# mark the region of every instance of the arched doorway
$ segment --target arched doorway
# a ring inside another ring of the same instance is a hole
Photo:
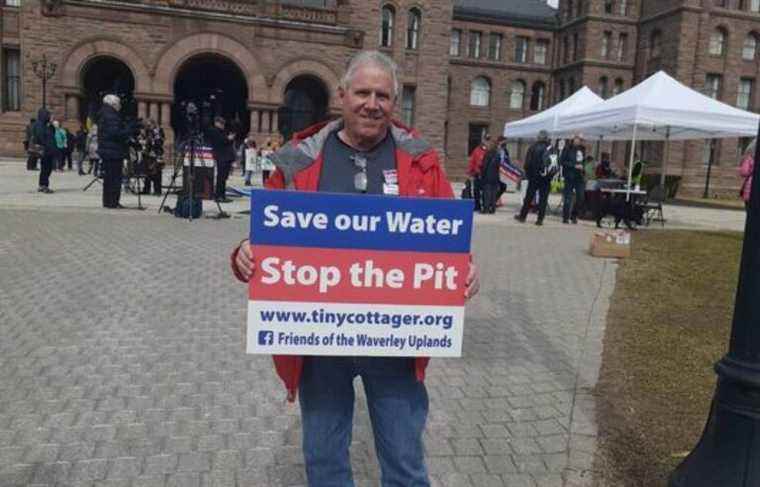
[[[81,83],[84,93],[84,103],[80,104],[79,120],[84,122],[89,118],[94,122],[102,104],[103,97],[107,94],[115,94],[121,98],[122,106],[122,113],[125,118],[137,118],[137,104],[134,98],[135,80],[132,72],[126,64],[117,58],[109,56],[98,56],[89,61],[82,69],[81,78]]]
[[[284,97],[284,104],[279,110],[278,130],[285,140],[289,140],[293,134],[327,118],[328,92],[323,82],[314,76],[300,75],[290,81],[286,87]]]
[[[174,84],[174,104],[172,108],[171,126],[180,137],[189,131],[184,107],[191,101],[200,109],[201,124],[210,124],[214,116],[223,116],[227,122],[227,128],[233,130],[241,137],[247,135],[250,129],[250,113],[247,107],[249,93],[245,75],[235,63],[220,55],[209,53],[194,56],[184,62],[177,72]]]

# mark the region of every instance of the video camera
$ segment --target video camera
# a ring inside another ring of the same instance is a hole
[[[202,129],[211,125],[213,118],[213,103],[215,99],[215,95],[211,95],[206,98],[197,100],[186,100],[179,103],[179,107],[180,115],[184,120],[189,133],[200,133]]]

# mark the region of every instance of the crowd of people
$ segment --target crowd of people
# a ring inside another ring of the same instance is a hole
[[[527,150],[522,168],[527,187],[521,208],[514,216],[515,220],[524,223],[532,210],[537,213],[536,225],[543,225],[547,209],[549,194],[558,189],[562,194],[562,224],[577,224],[579,216],[596,206],[586,199],[587,191],[599,189],[596,183],[605,180],[616,181],[622,185],[623,178],[614,171],[608,152],[602,152],[599,162],[589,154],[581,133],[566,140],[550,141],[547,132],[542,130],[538,134],[537,139]],[[501,136],[494,141],[487,133],[483,138],[482,143],[471,152],[467,172],[469,177],[463,196],[473,198],[475,210],[485,214],[493,213],[507,185],[500,179],[499,168],[513,164],[506,146],[506,138]],[[636,189],[640,187],[646,163],[635,154],[631,182]]]
[[[125,120],[121,113],[121,101],[118,96],[110,94],[104,97],[102,106],[98,113],[74,134],[45,108],[40,109],[36,118],[31,119],[26,128],[23,144],[27,155],[26,169],[30,171],[39,171],[38,192],[46,194],[54,193],[50,186],[52,171],[72,170],[75,162],[79,176],[91,174],[103,180],[103,207],[116,209],[123,208],[120,202],[122,187],[130,191],[139,191],[143,194],[161,195],[164,164],[165,138],[164,130],[153,120]],[[267,138],[263,147],[259,150],[253,136],[242,138],[234,127],[228,130],[225,118],[218,116],[213,118],[213,124],[203,130],[203,143],[211,147],[216,166],[216,179],[212,198],[221,203],[228,203],[226,182],[235,163],[240,165],[246,186],[251,186],[253,174],[260,173],[262,186],[275,168],[271,155],[281,147],[278,138]],[[139,177],[143,188],[129,184],[132,177]]]

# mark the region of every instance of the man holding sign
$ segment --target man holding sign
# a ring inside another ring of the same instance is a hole
[[[431,234],[440,236],[443,247],[422,250],[453,254],[460,259],[463,225],[458,217],[438,218],[429,212],[424,218],[400,199],[364,196],[361,215],[341,211],[339,199],[321,206],[335,211],[300,213],[284,208],[286,200],[268,199],[257,194],[252,205],[261,205],[261,233],[277,244],[280,232],[321,231],[328,237],[331,231],[352,231],[356,249],[373,249],[377,251],[334,249],[345,244],[333,240],[321,245],[309,241],[308,253],[322,252],[316,266],[299,266],[293,250],[271,247],[268,253],[258,240],[253,247],[246,239],[232,254],[232,269],[239,280],[251,283],[251,296],[265,300],[267,291],[282,285],[309,286],[310,300],[330,302],[329,296],[346,296],[345,313],[334,312],[329,304],[314,309],[305,321],[312,324],[328,322],[328,312],[339,321],[366,323],[395,330],[416,324],[437,332],[453,326],[453,318],[394,313],[416,304],[414,286],[422,293],[458,294],[460,301],[476,295],[479,285],[476,269],[466,257],[464,273],[437,260],[422,263],[409,253],[418,237]],[[353,487],[349,451],[354,405],[353,378],[361,376],[366,394],[384,486],[430,486],[423,454],[422,436],[428,412],[428,396],[423,383],[428,357],[410,357],[408,340],[400,334],[368,337],[375,346],[389,349],[388,357],[274,355],[275,366],[287,389],[289,400],[294,400],[298,390],[302,414],[304,458],[310,487]],[[398,94],[397,66],[391,59],[376,50],[358,53],[349,64],[338,91],[342,104],[342,119],[307,129],[272,157],[278,170],[266,181],[269,189],[293,188],[300,191],[453,199],[453,192],[433,148],[417,136],[416,132],[391,121]],[[288,346],[292,341],[307,348],[317,335],[288,333],[258,330],[254,346]],[[372,287],[382,287],[395,305],[361,310],[362,298],[372,295]],[[419,346],[441,345],[446,337],[430,332]],[[379,251],[380,233],[395,244],[396,253]],[[309,196],[292,192],[288,197],[296,199]],[[324,195],[319,198],[340,198],[336,195]],[[456,242],[447,250],[444,242]]]

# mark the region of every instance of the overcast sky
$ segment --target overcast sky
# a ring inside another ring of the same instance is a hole
[[[548,4],[556,8],[558,5],[558,0],[548,0]]]

